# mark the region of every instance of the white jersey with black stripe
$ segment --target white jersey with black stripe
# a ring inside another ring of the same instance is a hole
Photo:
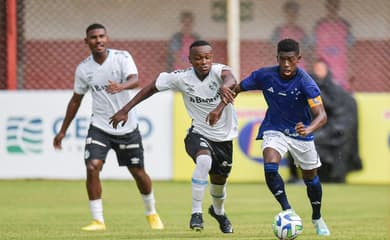
[[[213,64],[207,77],[202,82],[197,76],[193,68],[179,70],[169,73],[161,73],[156,81],[156,86],[159,91],[163,91],[169,89],[181,92],[184,102],[187,111],[192,120],[193,132],[198,133],[211,140],[218,142],[231,140],[237,136],[238,123],[236,114],[231,103],[224,108],[221,118],[214,126],[210,126],[206,121],[207,116],[221,101],[219,90],[223,83],[221,76],[222,70],[231,70],[228,66],[218,63]]]
[[[91,124],[107,133],[114,135],[122,135],[133,131],[138,126],[138,121],[135,110],[129,111],[128,120],[123,127],[120,123],[115,130],[109,123],[109,118],[122,108],[126,104],[128,103],[133,96],[133,92],[125,90],[115,94],[109,94],[106,90],[110,80],[120,83],[127,81],[127,77],[131,74],[138,74],[137,68],[131,55],[126,51],[112,49],[108,49],[108,56],[102,64],[96,63],[91,55],[88,57],[78,65],[75,75],[74,88],[75,93],[83,95],[91,88],[92,100],[92,113]]]

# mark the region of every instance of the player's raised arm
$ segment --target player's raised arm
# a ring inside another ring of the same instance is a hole
[[[123,121],[122,126],[127,122],[128,116],[128,112],[139,103],[151,96],[158,91],[155,84],[156,81],[153,81],[153,82],[149,84],[142,89],[121,109],[111,117],[110,116],[109,124],[110,124],[116,129],[118,124]]]

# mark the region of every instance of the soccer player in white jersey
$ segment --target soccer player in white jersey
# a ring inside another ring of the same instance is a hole
[[[232,104],[228,104],[220,113],[221,121],[212,126],[206,122],[216,117],[208,114],[221,102],[221,94],[232,100],[233,96],[229,94],[236,83],[236,79],[227,65],[213,63],[213,53],[211,45],[205,41],[199,40],[191,43],[189,60],[193,67],[187,69],[179,70],[170,73],[162,72],[156,80],[144,88],[127,104],[121,110],[111,117],[111,123],[115,129],[128,122],[128,112],[140,102],[157,92],[171,89],[182,93],[186,109],[192,120],[192,124],[185,139],[185,149],[196,165],[192,177],[192,211],[190,223],[190,228],[198,231],[203,230],[202,203],[206,186],[210,176],[210,192],[213,202],[208,211],[219,223],[220,230],[224,233],[233,233],[233,226],[225,214],[224,205],[226,194],[226,184],[232,165],[232,139],[237,136],[237,117]]]
[[[90,224],[81,229],[87,231],[105,230],[106,226],[103,217],[102,188],[99,174],[103,167],[108,151],[112,148],[116,153],[119,166],[126,166],[135,180],[145,206],[146,219],[152,229],[163,229],[164,225],[156,211],[154,197],[151,180],[144,168],[144,160],[142,140],[138,127],[138,120],[135,112],[131,110],[128,114],[129,121],[117,129],[108,124],[109,117],[126,104],[132,97],[127,89],[132,89],[138,87],[138,72],[132,57],[128,52],[106,48],[108,41],[107,31],[103,25],[95,23],[87,27],[85,42],[90,47],[91,55],[79,64],[75,74],[74,93],[68,105],[62,127],[54,139],[53,144],[55,148],[61,149],[61,144],[67,130],[78,110],[84,95],[88,90],[92,90],[92,116],[85,147],[85,160],[87,175],[86,184],[89,200],[89,205],[93,220]]]
[[[242,91],[261,90],[268,106],[265,118],[260,127],[257,139],[263,139],[262,146],[263,150],[265,178],[268,187],[279,203],[283,211],[293,211],[288,201],[283,180],[278,172],[279,164],[283,156],[288,151],[294,159],[296,165],[301,168],[304,181],[312,208],[312,221],[318,235],[327,236],[330,232],[321,215],[322,186],[316,170],[322,165],[315,148],[313,132],[325,124],[328,119],[320,95],[320,89],[312,78],[302,69],[296,66],[301,57],[298,42],[292,39],[283,39],[278,43],[277,52],[278,66],[264,67],[257,70],[240,82],[234,90],[235,95]],[[212,124],[219,119],[214,118]]]

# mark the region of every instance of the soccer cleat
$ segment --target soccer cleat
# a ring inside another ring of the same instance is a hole
[[[203,220],[202,213],[194,213],[191,215],[190,224],[190,228],[196,231],[200,231],[203,230],[204,226],[203,225]]]
[[[158,214],[156,212],[155,214],[147,215],[146,217],[147,221],[152,229],[156,229],[159,230],[164,229],[164,226]]]
[[[325,222],[322,217],[320,219],[316,220],[312,220],[312,224],[313,223],[316,230],[317,235],[322,236],[329,236],[330,234],[330,232]]]
[[[93,220],[90,224],[83,227],[81,229],[85,231],[102,231],[106,230],[106,225],[103,223],[97,220]]]
[[[227,217],[226,214],[222,215],[217,215],[214,210],[212,205],[211,205],[208,210],[208,213],[218,221],[220,229],[223,233],[233,233],[233,228],[231,223]]]

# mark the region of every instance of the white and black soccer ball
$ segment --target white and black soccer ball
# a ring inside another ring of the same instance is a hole
[[[296,238],[301,234],[303,230],[303,226],[301,218],[292,210],[286,210],[279,213],[275,216],[272,224],[272,228],[275,235],[279,240],[291,240]]]

